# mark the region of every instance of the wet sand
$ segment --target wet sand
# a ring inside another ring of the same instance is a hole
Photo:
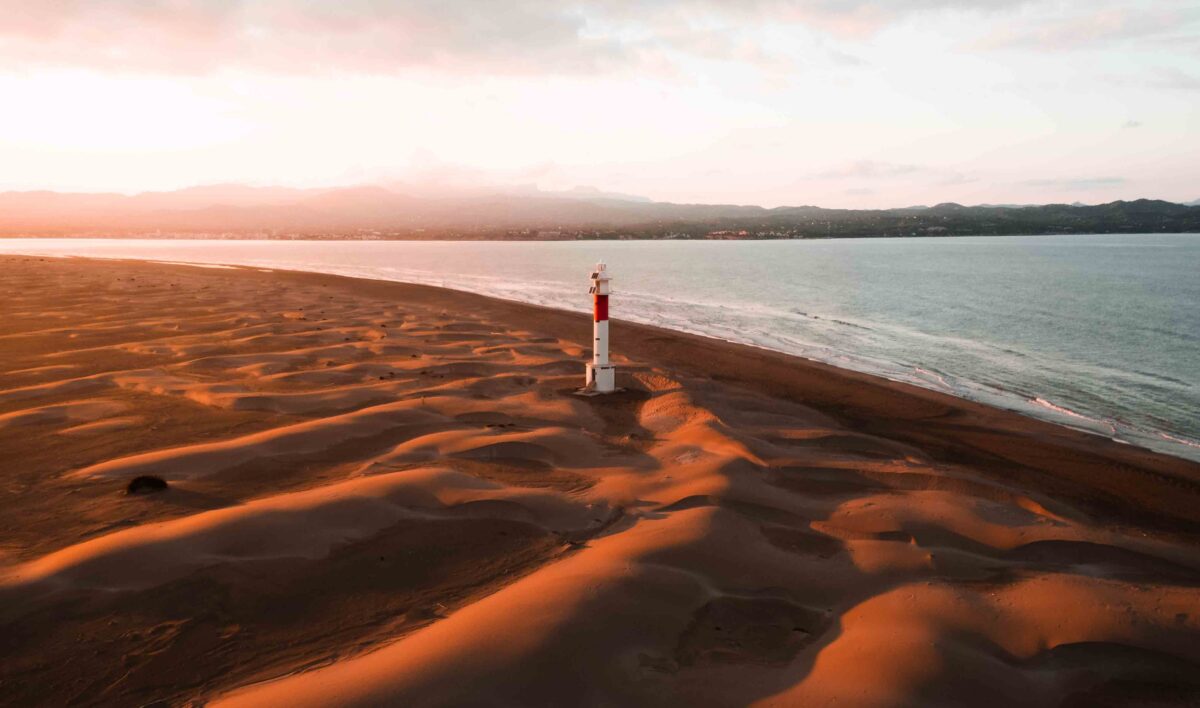
[[[1200,703],[1200,465],[949,396],[785,355],[620,321],[615,299],[613,341],[622,394],[593,398],[574,396],[591,343],[589,317],[435,288],[314,274],[113,261],[0,256],[0,705],[45,705],[638,705],[1186,705]],[[129,495],[125,485],[144,474],[168,481],[167,491]]]

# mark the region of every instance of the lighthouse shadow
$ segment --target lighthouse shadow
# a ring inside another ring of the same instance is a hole
[[[600,433],[605,442],[628,451],[644,452],[654,441],[654,433],[640,424],[639,413],[643,405],[652,397],[651,393],[640,386],[636,380],[630,379],[618,381],[624,386],[611,393],[595,395],[577,395],[579,390],[575,388],[559,389],[558,394],[570,397],[586,406],[604,423]]]

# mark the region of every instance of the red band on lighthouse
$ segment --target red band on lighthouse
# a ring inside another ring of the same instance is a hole
[[[598,294],[594,296],[594,321],[598,322],[608,320],[608,295],[600,295]]]

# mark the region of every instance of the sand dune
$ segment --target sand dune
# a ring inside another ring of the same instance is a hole
[[[431,288],[255,269],[198,269],[177,265],[10,257],[0,259],[7,315],[0,320],[0,447],[4,460],[0,522],[0,703],[16,705],[586,705],[997,705],[1184,705],[1200,703],[1200,474],[1199,466],[946,396],[767,352],[616,322],[614,333],[624,392],[606,398],[575,397],[589,336],[587,318]],[[125,484],[143,474],[167,480],[167,491],[127,496]]]
[[[77,544],[13,568],[7,577],[0,578],[0,590],[28,589],[32,586],[83,587],[113,590],[156,586],[200,567],[229,561],[264,560],[272,558],[324,558],[338,545],[373,535],[405,518],[454,518],[459,516],[532,520],[560,533],[579,533],[587,529],[595,508],[572,508],[571,502],[556,495],[506,487],[447,469],[413,469],[402,472],[358,478],[305,491],[278,495],[160,523],[147,524]]]

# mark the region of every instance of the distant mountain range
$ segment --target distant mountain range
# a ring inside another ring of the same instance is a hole
[[[441,196],[415,196],[379,186],[326,189],[259,188],[236,185],[215,185],[172,191],[125,195],[109,193],[0,192],[0,235],[174,236],[223,235],[236,237],[403,238],[529,238],[552,239],[593,238],[808,238],[877,236],[1200,231],[1200,200],[1186,205],[1157,200],[1118,201],[1099,205],[984,205],[968,207],[952,203],[881,210],[826,209],[813,206],[775,207],[666,203],[584,187],[562,192],[545,192],[530,188],[501,191],[458,192]]]

